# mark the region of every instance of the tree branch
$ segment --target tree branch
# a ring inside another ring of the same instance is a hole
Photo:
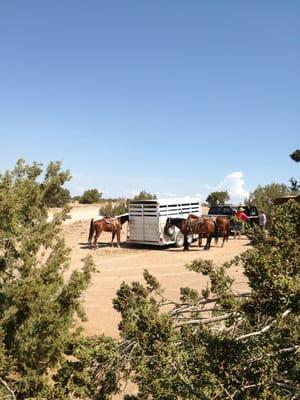
[[[234,400],[234,398],[235,394],[231,395],[221,382],[219,382],[219,384],[223,391],[225,392],[229,399]]]
[[[15,395],[12,389],[10,389],[10,388],[6,382],[0,377],[0,381],[2,384],[12,396],[13,400],[17,400],[16,399]]]
[[[177,311],[177,310],[192,307],[190,303],[178,303],[172,300],[165,299],[157,304],[161,307],[166,306],[173,305],[179,308],[177,308],[170,313],[172,314]],[[197,302],[197,306],[204,305],[212,303],[215,303],[220,300],[220,297],[215,297],[211,298],[204,298],[200,300]],[[251,292],[244,292],[242,293],[232,294],[235,298],[239,298],[248,297],[251,295]]]
[[[263,334],[269,330],[277,321],[275,318],[270,324],[265,326],[265,327],[258,331],[243,335],[236,338],[235,340],[238,341],[246,339],[250,337],[258,336]],[[288,309],[282,314],[282,318],[285,318],[291,311],[292,310]]]
[[[179,327],[187,325],[206,324],[212,323],[214,322],[226,320],[230,318],[234,317],[238,314],[236,313],[233,313],[229,314],[225,314],[221,316],[217,317],[210,318],[204,319],[200,319],[188,320],[181,322],[176,323],[175,326],[175,327]]]

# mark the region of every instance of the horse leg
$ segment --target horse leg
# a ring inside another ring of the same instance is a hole
[[[223,239],[221,247],[223,247],[226,239],[226,231],[224,231],[222,232],[223,236]]]
[[[211,245],[212,236],[210,236],[209,240],[208,249],[210,249]]]
[[[187,238],[187,234],[184,234],[184,246],[183,251],[188,251],[189,249],[189,244]]]
[[[210,249],[211,239],[211,235],[209,235],[208,234],[207,239],[206,246],[205,244],[204,250],[209,250]]]
[[[101,233],[101,230],[97,231],[96,229],[96,231],[93,244],[94,249],[97,249],[98,247],[97,241]]]
[[[215,232],[214,239],[216,248],[218,244],[218,241],[220,234],[219,228],[215,225]]]
[[[201,247],[202,245],[202,236],[203,235],[199,234],[198,239],[198,246]]]
[[[112,232],[111,246],[112,247],[113,247],[113,243],[115,236],[115,231]]]
[[[117,232],[117,247],[120,248],[120,235],[121,231],[119,229]]]
[[[218,238],[218,236],[214,238],[215,242],[215,246],[217,247],[218,243],[219,236]]]
[[[226,241],[228,242],[229,241],[230,231],[230,224],[228,224],[226,230]]]

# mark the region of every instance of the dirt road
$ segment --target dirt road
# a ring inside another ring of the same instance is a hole
[[[248,241],[244,238],[235,241],[232,236],[223,248],[212,246],[209,251],[204,251],[202,247],[200,250],[195,242],[188,253],[176,248],[131,248],[125,245],[126,235],[126,226],[124,225],[121,238],[124,245],[120,248],[112,248],[108,245],[112,235],[104,232],[100,238],[98,250],[91,250],[87,243],[89,220],[95,210],[88,207],[73,211],[73,218],[64,225],[64,229],[67,245],[72,249],[71,260],[71,270],[81,267],[81,259],[88,254],[92,254],[94,261],[99,272],[94,274],[91,286],[87,290],[84,297],[84,305],[89,320],[84,325],[87,334],[98,334],[103,333],[114,336],[118,335],[119,314],[112,308],[112,300],[122,282],[143,281],[143,270],[148,269],[150,273],[156,276],[165,290],[165,296],[174,299],[179,299],[179,288],[187,286],[200,290],[207,286],[207,278],[199,274],[189,271],[184,267],[187,263],[197,258],[212,259],[216,264],[220,264],[230,259],[248,248]],[[248,287],[241,268],[234,267],[229,270],[230,275],[235,278],[235,289],[242,292]]]

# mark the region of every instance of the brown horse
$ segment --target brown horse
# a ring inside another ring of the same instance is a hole
[[[186,227],[185,232],[181,232],[185,235],[184,247],[185,251],[189,249],[189,244],[186,238],[189,233],[198,234],[199,238],[199,246],[201,248],[202,238],[206,237],[207,241],[204,250],[208,250],[211,245],[211,240],[214,236],[216,244],[220,236],[224,237],[223,238],[222,247],[224,246],[224,242],[228,240],[230,232],[230,221],[228,217],[217,217],[214,222],[213,218],[203,217],[199,217],[193,214],[190,214],[187,219],[187,223]]]
[[[90,222],[90,227],[88,240],[89,244],[95,248],[97,248],[97,242],[100,235],[103,231],[108,232],[112,232],[111,246],[113,246],[114,237],[117,235],[117,247],[120,247],[120,234],[122,229],[122,225],[129,220],[129,214],[123,214],[116,217],[110,217],[106,216],[100,219],[95,219],[95,222],[93,218]],[[94,235],[94,241],[92,239]]]

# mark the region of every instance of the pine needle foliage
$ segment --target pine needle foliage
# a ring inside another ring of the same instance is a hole
[[[84,313],[80,304],[82,294],[90,281],[94,266],[90,258],[85,259],[81,270],[71,273],[66,281],[64,275],[69,266],[69,259],[70,250],[66,247],[61,231],[61,222],[67,218],[68,208],[64,207],[60,213],[56,214],[52,221],[48,220],[47,206],[50,193],[59,193],[63,183],[69,179],[69,173],[60,171],[60,165],[52,162],[44,172],[41,164],[35,163],[28,165],[20,159],[13,170],[0,175],[0,390],[10,390],[11,398],[22,399],[54,399],[65,398],[58,387],[54,385],[52,375],[64,359],[69,344],[78,333],[74,317],[84,319]]]

